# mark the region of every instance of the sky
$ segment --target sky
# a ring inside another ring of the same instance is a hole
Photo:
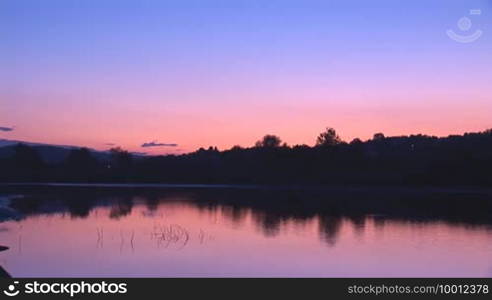
[[[84,146],[102,150],[117,146],[133,151],[152,154],[183,153],[210,146],[227,149],[235,145],[251,146],[265,134],[276,134],[289,144],[314,144],[317,135],[326,127],[334,127],[345,141],[355,138],[368,139],[377,131],[390,135],[425,134],[443,136],[492,128],[492,0],[417,0],[411,1],[377,0],[159,0],[0,0],[0,138],[43,143]],[[457,42],[447,35],[447,29],[467,37],[481,30],[482,36],[470,43]],[[469,18],[468,29],[463,22],[457,23],[463,17]],[[480,9],[481,15],[470,14],[471,9]]]

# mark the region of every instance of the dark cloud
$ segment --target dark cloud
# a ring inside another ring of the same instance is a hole
[[[155,141],[151,141],[153,142],[147,142],[142,144],[141,147],[176,147],[179,145],[172,143],[159,143]]]
[[[0,127],[0,131],[9,132],[14,130],[14,127]]]

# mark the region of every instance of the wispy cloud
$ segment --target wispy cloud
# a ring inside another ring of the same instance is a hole
[[[178,145],[179,144],[171,143],[162,143],[155,141],[151,141],[153,142],[147,142],[142,144],[141,147],[177,147]]]
[[[14,130],[14,127],[1,127],[0,125],[0,131],[9,132]]]
[[[117,144],[113,143],[106,143],[103,145],[110,146],[114,146]]]

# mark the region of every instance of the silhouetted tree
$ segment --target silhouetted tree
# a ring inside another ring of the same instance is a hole
[[[385,139],[385,135],[382,133],[375,133],[373,136],[373,140],[376,141],[384,140]]]
[[[262,140],[256,142],[255,146],[258,147],[269,148],[273,148],[280,147],[281,143],[282,143],[281,139],[277,136],[273,135],[265,135]]]
[[[350,143],[350,145],[359,145],[363,143],[361,139],[357,138],[354,138]]]
[[[319,134],[316,141],[316,146],[334,146],[340,144],[342,141],[340,137],[336,133],[335,129],[328,127],[325,131]]]
[[[230,150],[231,151],[237,151],[235,152],[239,151],[244,150],[244,148],[238,145],[233,146]]]
[[[128,151],[124,150],[119,147],[110,149],[111,159],[111,163],[113,175],[114,180],[118,180],[131,181],[132,170],[133,164],[133,157]]]
[[[89,181],[96,175],[98,164],[97,160],[93,156],[88,148],[79,148],[77,149],[72,149],[68,155],[66,159],[66,164],[67,170],[70,174],[66,174],[72,179],[76,179],[80,180]]]
[[[115,147],[117,148],[111,148],[110,150],[111,156],[111,160],[113,165],[118,168],[126,168],[130,167],[133,161],[133,158],[131,154],[127,151],[119,147]]]

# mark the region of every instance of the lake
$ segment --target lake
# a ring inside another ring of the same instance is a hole
[[[5,213],[0,214],[0,245],[10,248],[0,253],[0,265],[14,277],[300,277],[492,277],[492,228],[490,191],[433,189],[341,187],[322,189],[203,186],[113,186],[40,186],[0,186],[0,205]]]

